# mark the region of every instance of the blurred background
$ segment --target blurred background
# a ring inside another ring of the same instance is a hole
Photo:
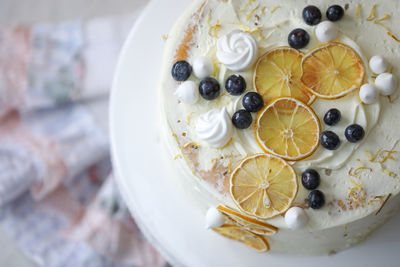
[[[108,124],[108,102],[113,74],[119,52],[129,31],[147,3],[147,0],[0,0],[0,208],[0,266],[167,266],[166,262],[143,237],[129,213],[114,183],[109,153]]]

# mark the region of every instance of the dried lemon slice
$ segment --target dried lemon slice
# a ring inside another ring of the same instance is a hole
[[[308,87],[311,92],[318,97],[326,99],[336,99],[344,96],[362,85],[365,73],[365,67],[359,55],[349,46],[339,43],[332,42],[318,47],[308,53],[304,56],[301,64],[303,73],[301,79],[305,86]]]
[[[293,98],[283,97],[275,100],[259,112],[255,127],[255,133],[257,141],[264,151],[279,156],[286,160],[297,161],[305,158],[311,155],[316,149],[319,142],[320,126],[318,118],[310,107]]]
[[[247,230],[248,230],[253,233],[260,235],[271,235],[275,234],[278,230],[278,228],[269,224],[250,217],[244,215],[236,211],[224,206],[218,206],[217,209],[230,219],[232,221],[239,226],[241,226]]]
[[[241,161],[232,174],[230,180],[230,191],[232,199],[239,209],[245,213],[259,218],[266,219],[281,214],[287,210],[290,206],[297,193],[297,179],[293,168],[282,159],[272,155],[266,154],[257,154],[247,157]]]
[[[213,229],[213,230],[222,235],[231,239],[241,242],[246,245],[253,248],[254,249],[259,252],[265,252],[269,250],[270,248],[268,243],[266,239],[247,230],[235,225],[229,225],[227,224],[220,227],[214,228]]]
[[[272,50],[261,56],[257,62],[253,78],[253,82],[257,92],[261,94],[265,103],[267,104],[279,97],[292,97],[300,100],[305,103],[311,104],[315,97],[308,91],[300,80],[302,74],[301,69],[301,65],[303,54],[295,49],[284,47],[280,47]]]

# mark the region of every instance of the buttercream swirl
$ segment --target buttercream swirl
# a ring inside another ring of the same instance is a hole
[[[254,38],[249,34],[243,32],[239,30],[234,30],[229,33],[225,35],[218,39],[217,44],[217,53],[216,53],[218,60],[222,63],[229,69],[233,71],[241,71],[245,70],[250,67],[254,64],[257,58],[258,54],[258,49],[257,44]]]
[[[209,111],[198,118],[196,126],[196,131],[199,138],[208,143],[213,147],[222,147],[228,143],[231,138],[233,134],[233,126],[229,115],[225,107],[221,109],[216,108]]]

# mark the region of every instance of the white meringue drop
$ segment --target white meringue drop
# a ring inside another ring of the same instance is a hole
[[[213,64],[212,62],[209,58],[202,56],[197,58],[196,58],[193,64],[193,71],[196,77],[200,79],[206,78],[211,76],[213,72]]]
[[[199,97],[199,92],[198,87],[195,82],[191,81],[185,81],[179,85],[174,94],[177,98],[179,100],[183,103],[188,104],[192,104],[196,103]]]
[[[285,217],[284,217],[286,225],[291,229],[296,230],[300,229],[306,226],[308,222],[308,217],[306,213],[302,208],[296,207],[292,207],[285,213]]]
[[[359,96],[361,101],[366,104],[372,104],[377,102],[379,95],[377,88],[374,85],[370,84],[366,84],[362,85],[359,91]]]
[[[222,226],[225,222],[225,218],[223,214],[215,208],[213,207],[212,207],[208,209],[206,214],[205,227],[207,229],[209,229]]]
[[[216,108],[209,111],[198,118],[196,126],[196,131],[199,138],[203,140],[209,144],[213,147],[218,148],[222,147],[228,143],[231,138],[233,134],[233,125],[230,117],[225,107],[221,109]]]
[[[379,75],[378,75],[375,81],[375,85],[378,90],[379,90],[380,94],[387,96],[392,94],[397,88],[397,81],[393,74],[389,73],[383,73]]]
[[[229,69],[233,71],[241,71],[245,70],[253,65],[257,59],[258,53],[258,47],[256,42],[254,38],[249,34],[239,30],[234,30],[229,33],[219,38],[217,42],[217,56],[218,60],[222,63]]]
[[[338,26],[334,23],[330,21],[324,21],[320,23],[319,23],[317,27],[316,28],[316,36],[319,41],[324,43],[332,41],[337,38],[339,31]]]
[[[388,66],[388,65],[384,58],[378,55],[377,55],[375,56],[374,56],[370,59],[369,64],[370,68],[374,73],[379,74],[383,73],[387,70]]]

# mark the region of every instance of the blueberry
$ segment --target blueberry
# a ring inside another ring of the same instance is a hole
[[[336,124],[340,121],[341,117],[341,112],[337,109],[333,108],[333,109],[328,110],[323,119],[325,123],[326,124],[331,126]]]
[[[232,95],[240,95],[244,92],[246,88],[246,84],[245,80],[242,76],[238,75],[235,74],[228,77],[225,84],[225,87],[227,91],[228,92]]]
[[[310,37],[308,33],[303,29],[298,28],[291,31],[288,37],[288,42],[291,47],[297,49],[304,48],[309,43]]]
[[[323,147],[329,150],[335,150],[339,147],[340,143],[340,140],[338,136],[334,132],[330,131],[323,131],[320,138],[321,144]]]
[[[244,95],[242,102],[243,107],[248,111],[251,112],[257,112],[262,109],[262,108],[264,104],[263,99],[261,95],[255,92],[248,92],[248,93]]]
[[[313,26],[311,25],[316,25],[319,23],[320,23],[322,16],[321,11],[315,6],[311,5],[304,8],[302,14],[303,18],[306,23],[307,24]]]
[[[207,100],[212,100],[217,98],[220,94],[220,86],[218,82],[218,81],[213,78],[209,77],[202,79],[199,85],[199,92],[202,97]]]
[[[337,5],[332,5],[327,9],[326,14],[327,18],[331,21],[337,21],[341,19],[344,15],[344,10],[341,6]]]
[[[171,73],[173,78],[177,81],[186,81],[190,76],[192,72],[192,68],[190,64],[188,62],[181,60],[183,61],[178,61],[173,65]]]
[[[365,134],[365,132],[363,128],[360,125],[356,124],[352,124],[345,129],[345,136],[348,141],[352,143],[358,142],[358,141],[362,140]]]
[[[309,206],[313,209],[319,209],[323,207],[325,203],[325,197],[323,193],[321,191],[317,190],[314,190],[310,192],[308,198],[308,202]]]
[[[232,117],[232,122],[236,128],[240,129],[244,129],[249,128],[252,122],[252,118],[251,113],[243,109],[242,109],[235,112]]]
[[[317,188],[320,184],[320,176],[318,172],[316,170],[312,169],[306,169],[302,174],[302,183],[305,188],[309,190],[312,190]]]

